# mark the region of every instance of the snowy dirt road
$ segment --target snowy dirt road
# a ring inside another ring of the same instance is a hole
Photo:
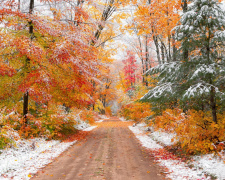
[[[65,152],[52,163],[37,173],[31,180],[55,180],[59,179],[72,180],[96,180],[100,179],[113,180],[142,180],[146,179],[151,180],[161,180],[166,178],[162,173],[163,171],[155,164],[150,155],[141,145],[132,132],[128,128],[131,124],[131,122],[123,122],[114,117],[115,118],[106,119],[102,122],[98,123],[98,128],[94,129],[87,137],[74,145]]]

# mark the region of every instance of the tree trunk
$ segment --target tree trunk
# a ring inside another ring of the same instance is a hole
[[[173,55],[173,61],[176,61],[176,57],[177,49],[175,45],[175,38],[173,33],[172,38],[173,48],[173,52],[172,57]]]
[[[25,122],[27,125],[27,121],[28,107],[28,103],[29,95],[28,90],[25,94],[24,92],[24,96],[23,109],[23,117],[25,118]]]
[[[168,35],[168,39],[169,49],[167,55],[168,53],[167,57],[167,61],[170,62],[171,60],[171,39],[170,35]]]
[[[25,122],[26,124],[28,123],[27,116],[28,112],[29,100],[29,93],[27,89],[27,92],[24,93],[23,111],[23,117],[25,118]],[[33,36],[33,25],[31,20],[28,22],[29,26],[29,32],[31,40],[32,40]],[[34,13],[33,12],[34,6],[34,0],[30,0],[29,13],[30,14]],[[26,63],[25,64],[27,73],[29,73],[30,67],[30,60],[27,56],[26,61]]]
[[[145,73],[144,62],[143,58],[141,56],[142,69],[142,73],[144,74]],[[142,75],[142,83],[144,86],[145,82],[145,77],[146,76]]]
[[[140,36],[136,35],[138,36],[138,40],[140,48],[139,47],[140,51],[140,57],[142,65],[142,73],[144,74],[145,73],[144,60],[143,55],[142,44]],[[142,84],[145,85],[145,77],[146,76],[142,75]]]
[[[188,8],[187,0],[182,0],[183,5],[182,3],[182,5],[183,13],[187,12]]]
[[[213,121],[217,124],[217,119],[216,104],[216,96],[215,87],[213,85],[213,79],[212,75],[210,75],[209,80],[210,86],[211,84],[210,95],[210,104],[212,112]],[[208,33],[207,44],[206,48],[207,56],[207,60],[208,64],[211,64],[210,56],[211,46],[210,48],[210,43],[211,31],[209,26],[208,28]]]
[[[158,63],[161,64],[160,53],[159,48],[158,37],[154,35],[153,38],[156,49],[157,57]]]
[[[164,48],[162,41],[161,43],[161,51],[162,63],[164,64],[165,63],[165,59]]]
[[[21,0],[18,0],[18,9],[20,12],[20,3],[21,5],[20,1]]]
[[[147,72],[149,67],[148,66],[149,56],[148,52],[149,54],[148,49],[148,43],[147,34],[145,37],[145,67],[146,65],[145,69],[146,67],[145,71]],[[148,82],[146,78],[145,83],[145,85],[148,86]]]
[[[160,39],[161,45],[162,50],[161,48],[162,52],[160,53],[163,53],[164,57],[161,58],[164,59],[164,60],[163,64],[165,62],[165,56],[166,54],[166,58],[167,62],[170,62],[170,58],[168,54],[168,52],[166,46],[162,40],[163,39]],[[163,49],[162,47],[163,45]]]
[[[171,37],[170,32],[167,32],[168,36],[168,49],[167,58],[167,62],[170,62],[171,58]],[[169,10],[167,6],[167,17],[169,17]],[[167,24],[169,28],[169,19],[167,19]],[[167,52],[166,48],[165,49]]]
[[[102,14],[101,19],[101,23],[105,23],[107,20],[112,14],[116,9],[116,7],[112,5],[115,3],[115,0],[110,0],[110,1],[107,6],[108,7],[103,7],[105,8]],[[93,39],[91,40],[91,44],[93,47],[96,43],[96,42],[99,38],[102,32],[102,30],[105,28],[100,24],[99,24],[94,36],[95,39]]]
[[[215,92],[215,88],[211,86],[210,97],[210,102],[212,113],[213,121],[217,124],[218,123],[217,120],[216,103]]]
[[[184,46],[187,46],[184,44],[183,50],[184,48],[183,53],[183,58],[187,63],[189,55],[188,48]],[[186,13],[188,9],[188,7],[187,0],[182,0],[183,4],[182,6],[183,12],[184,13]]]

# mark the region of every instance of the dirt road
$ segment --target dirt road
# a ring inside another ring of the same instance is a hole
[[[98,123],[98,127],[91,132],[86,138],[78,142],[67,151],[65,152],[52,163],[36,174],[32,180],[55,180],[59,179],[72,180],[98,180],[102,179],[109,180],[160,180],[165,178],[160,172],[161,172],[160,168],[155,165],[150,155],[140,144],[139,142],[127,126],[132,125],[128,122],[123,122],[116,118],[111,118]]]

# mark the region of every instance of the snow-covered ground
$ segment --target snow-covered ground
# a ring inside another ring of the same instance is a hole
[[[209,155],[200,156],[196,156],[192,159],[194,159],[193,163],[195,167],[199,167],[203,169],[204,171],[204,172],[215,175],[219,180],[225,180],[225,156],[221,154],[221,155],[220,159],[219,157],[212,154],[207,154]]]
[[[103,122],[105,120],[101,119],[103,120],[94,121],[97,123]]]
[[[97,127],[98,126],[91,126],[89,127],[82,130],[84,131],[90,131]]]
[[[98,116],[102,119],[108,119],[110,118],[105,115],[100,115]]]
[[[134,121],[132,120],[127,120],[123,117],[120,117],[119,119],[124,122],[125,122]]]
[[[75,143],[76,141],[71,142],[67,142],[67,143],[54,140],[48,141],[45,140],[40,138],[36,139],[24,140],[20,140],[16,141],[16,147],[3,150],[1,154],[0,155],[0,178],[1,180],[5,179],[24,180],[28,179],[41,168],[53,161],[54,158],[58,156],[69,147]]]
[[[122,121],[126,121],[127,120],[123,117],[118,118]]]
[[[84,130],[89,128],[92,127],[92,126],[84,121],[78,119],[77,122],[77,123],[74,127],[79,130]],[[87,129],[87,131],[88,131],[88,130]]]
[[[157,141],[166,146],[176,142],[171,139],[174,139],[175,135],[166,133],[161,131],[156,131],[146,136],[146,125],[142,123],[135,126],[129,126],[130,129],[136,136],[139,139],[143,146],[151,150],[160,165],[166,167],[168,171],[167,177],[174,180],[186,180],[211,179],[204,174],[208,174],[216,176],[218,180],[225,180],[225,165],[224,161],[225,157],[221,153],[222,159],[218,157],[214,157],[213,155],[195,156],[191,159],[194,159],[188,164],[184,163],[178,158],[177,158],[167,151],[163,149],[164,148],[155,141]],[[192,168],[188,167],[192,166]]]
[[[163,148],[162,146],[156,143],[157,142],[153,140],[146,135],[142,133],[144,132],[137,127],[138,126],[132,127],[134,126],[129,126],[130,129],[136,136],[140,141],[144,147],[151,149],[159,149]]]
[[[34,174],[41,168],[50,163],[64,151],[75,143],[77,141],[69,142],[62,142],[55,140],[47,141],[43,138],[38,138],[26,140],[21,140],[16,132],[16,131],[11,130],[10,134],[14,137],[15,145],[10,148],[6,149],[0,151],[1,152],[0,157],[0,180],[6,180],[10,179],[19,180],[26,180],[31,178],[33,173]],[[76,128],[80,130],[86,131],[90,131],[98,126],[91,126],[83,121],[80,121]]]
[[[100,119],[94,122],[99,123],[100,123],[107,119],[108,119],[110,118],[105,115],[99,115],[99,117]]]
[[[154,139],[155,139],[159,142],[160,142],[165,145],[169,146],[172,145],[178,141],[174,138],[176,138],[176,134],[170,134],[160,131],[154,131],[154,132],[149,135]]]

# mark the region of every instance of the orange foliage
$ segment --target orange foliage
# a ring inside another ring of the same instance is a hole
[[[211,113],[208,112],[204,113],[201,111],[189,110],[186,116],[181,109],[168,109],[163,112],[161,116],[157,116],[154,120],[149,123],[150,126],[154,126],[156,130],[162,129],[170,133],[176,133],[178,142],[177,141],[177,145],[184,149],[189,153],[194,154],[201,153],[205,154],[214,151],[220,151],[225,145],[218,143],[225,140],[224,133],[225,135],[225,119],[223,115],[219,115],[219,121],[217,125],[212,120]]]
[[[91,124],[94,124],[95,120],[95,115],[93,111],[86,110],[82,110],[81,115],[80,113],[80,118],[84,121]]]
[[[162,35],[164,39],[165,38],[169,35],[171,34],[171,30],[176,26],[180,16],[179,17],[178,11],[181,7],[181,1],[179,0],[169,0],[163,1],[155,0],[157,1],[152,1],[151,4],[146,4],[144,3],[139,5],[137,12],[135,13],[136,19],[136,20],[141,28],[139,32],[141,34],[150,34],[151,30],[153,33],[153,35]]]
[[[105,113],[106,115],[111,116],[112,114],[111,108],[110,107],[106,107],[105,109]]]
[[[134,122],[139,122],[145,118],[149,116],[153,115],[153,113],[150,109],[151,107],[149,103],[141,103],[137,102],[139,103],[133,103],[123,106],[122,107],[120,113],[120,115],[124,117],[128,120],[129,119],[136,121]]]
[[[3,123],[0,124],[3,126],[7,125],[10,127],[18,131],[19,135],[24,138],[43,137],[45,137],[49,139],[61,139],[65,137],[66,135],[71,134],[76,132],[76,130],[73,126],[77,123],[76,122],[73,117],[66,114],[57,114],[48,116],[36,117],[30,114],[28,114],[29,124],[25,124],[25,120],[21,115],[17,114],[13,114],[4,118]]]

